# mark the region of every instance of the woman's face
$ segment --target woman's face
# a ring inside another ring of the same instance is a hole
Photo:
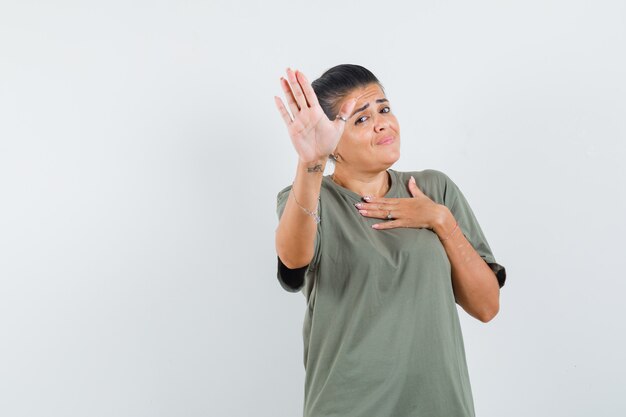
[[[344,103],[353,98],[357,98],[357,102],[351,115],[347,119],[344,131],[335,152],[340,155],[340,164],[345,165],[353,170],[371,172],[379,172],[388,168],[400,158],[400,133],[398,121],[392,111],[390,104],[379,85],[375,83],[354,90],[337,105],[339,109]]]

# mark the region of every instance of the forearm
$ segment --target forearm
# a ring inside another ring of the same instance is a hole
[[[307,163],[299,161],[292,189],[279,222],[276,232],[276,251],[282,262],[289,268],[297,268],[309,264],[314,254],[314,243],[317,225],[314,218],[299,206],[305,207],[309,212],[314,212],[318,206],[318,201],[326,159]]]
[[[497,313],[499,309],[499,285],[494,273],[463,234],[461,230],[454,230],[456,222],[448,207],[441,205],[441,214],[437,220],[433,229],[440,239],[445,239],[442,243],[450,261],[452,273],[452,282],[456,301],[468,313],[479,320],[486,322],[492,319]],[[454,231],[453,235],[446,239]]]

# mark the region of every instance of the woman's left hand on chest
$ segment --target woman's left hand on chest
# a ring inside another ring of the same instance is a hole
[[[362,216],[366,217],[383,219],[384,221],[373,225],[372,227],[379,230],[402,227],[407,228],[424,228],[433,229],[436,223],[440,221],[444,214],[442,211],[448,208],[436,203],[423,193],[417,186],[413,177],[408,182],[408,188],[413,198],[384,198],[364,197],[365,202],[355,204],[356,208]]]

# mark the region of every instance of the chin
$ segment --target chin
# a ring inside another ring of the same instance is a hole
[[[383,166],[383,170],[386,170],[390,168],[398,161],[400,156],[398,152],[394,157],[389,156],[391,157],[385,159],[381,161],[381,165]]]
[[[388,157],[385,162],[390,163],[388,164],[392,165],[400,159],[400,152],[398,149],[398,151],[391,153]]]

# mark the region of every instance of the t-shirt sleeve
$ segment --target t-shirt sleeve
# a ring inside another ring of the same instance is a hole
[[[491,249],[474,213],[465,197],[459,188],[446,174],[439,172],[444,184],[443,199],[444,203],[451,211],[464,235],[484,261],[485,261],[494,273],[498,281],[500,289],[503,287],[506,279],[506,272],[505,267],[496,261]]]
[[[299,268],[291,269],[284,265],[277,255],[278,266],[277,267],[277,277],[280,284],[287,292],[297,292],[301,291],[305,284],[306,279],[312,271],[316,270],[319,260],[321,235],[321,228],[318,222],[314,246],[314,255],[310,264]],[[292,187],[289,186],[279,192],[277,198],[277,211],[278,219],[280,220],[288,199]],[[318,210],[318,215],[322,217],[322,208],[320,203]]]

